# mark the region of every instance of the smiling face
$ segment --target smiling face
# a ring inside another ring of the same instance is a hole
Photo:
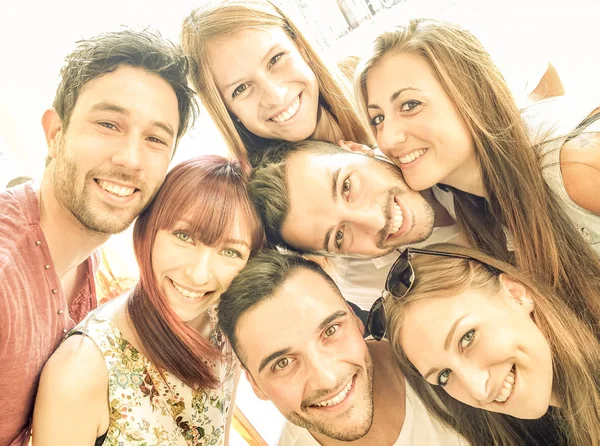
[[[291,155],[287,167],[287,183],[290,206],[290,211],[282,226],[282,237],[287,243],[300,249],[314,252],[325,251],[333,254],[377,257],[390,252],[400,246],[425,240],[432,233],[434,217],[433,211],[425,199],[417,192],[413,191],[406,186],[398,169],[389,163],[356,153],[322,154],[303,151]]]
[[[227,290],[233,279],[246,264],[250,253],[251,237],[249,228],[247,224],[238,223],[230,239],[217,246],[207,246],[193,237],[184,221],[180,221],[173,230],[158,230],[152,250],[152,267],[155,279],[162,294],[171,308],[182,321],[189,322],[217,303],[222,293]]]
[[[415,190],[424,190],[438,183],[448,184],[459,188],[471,178],[478,178],[479,167],[476,157],[474,142],[465,122],[459,113],[457,108],[443,88],[425,59],[417,55],[405,53],[385,55],[370,69],[367,79],[368,113],[380,149],[400,168],[408,185]]]
[[[164,180],[170,159],[174,149],[179,121],[178,102],[174,90],[164,79],[141,68],[122,66],[113,71],[92,80],[83,86],[70,118],[68,129],[60,128],[51,142],[50,150],[53,188],[56,199],[88,230],[109,234],[120,232],[127,228],[152,198]],[[56,115],[53,120],[59,125],[60,121]]]
[[[210,42],[208,46],[208,55],[212,74],[227,108],[250,132],[263,138],[296,141],[307,139],[316,131],[319,95],[319,89],[316,77],[295,44],[281,28],[269,27],[264,29],[255,29],[241,30]]]
[[[441,386],[450,396],[473,407],[526,419],[538,418],[546,413],[552,397],[553,372],[550,347],[532,318],[533,304],[529,299],[527,290],[520,284],[503,278],[503,288],[496,294],[476,289],[468,289],[455,296],[423,299],[408,304],[403,317],[403,326],[400,333],[400,342],[408,358],[429,383]]]
[[[278,291],[242,316],[236,330],[239,351],[250,375],[250,381],[259,397],[271,400],[282,414],[291,422],[307,429],[312,433],[343,441],[351,441],[362,437],[369,431],[373,417],[373,405],[372,386],[373,376],[371,358],[356,318],[337,290],[317,273],[301,268],[287,279]]]

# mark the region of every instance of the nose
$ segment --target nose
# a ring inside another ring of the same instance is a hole
[[[386,226],[386,218],[382,209],[378,204],[373,203],[371,204],[352,208],[347,211],[345,220],[360,229],[369,234],[374,235],[378,233]]]
[[[283,105],[286,97],[287,89],[280,81],[270,78],[272,79],[265,79],[262,86],[261,91],[261,101],[263,105],[268,107],[277,106]]]
[[[210,282],[213,276],[212,271],[212,250],[206,246],[197,247],[197,252],[192,257],[191,255],[186,269],[186,274],[194,285],[204,285]]]
[[[408,136],[406,128],[401,119],[392,117],[386,117],[383,128],[378,135],[377,141],[382,151],[387,155],[396,148],[400,148],[407,140]]]
[[[467,366],[458,371],[452,372],[458,374],[460,379],[463,383],[469,395],[476,400],[482,402],[486,402],[492,396],[489,394],[490,390],[488,387],[489,381],[489,371],[477,367]]]
[[[308,354],[307,365],[308,382],[310,390],[315,391],[323,390],[324,391],[330,391],[334,389],[338,383],[338,377],[336,372],[335,361],[331,356],[320,350],[315,348]]]
[[[112,164],[119,165],[131,170],[139,170],[142,163],[143,140],[141,136],[131,133],[124,139],[123,144],[114,154],[112,158]]]

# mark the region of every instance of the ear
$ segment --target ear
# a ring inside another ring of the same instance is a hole
[[[55,158],[57,153],[63,130],[62,122],[55,109],[51,108],[45,111],[42,117],[42,124],[48,147],[48,153],[51,158]]]
[[[499,277],[505,291],[505,295],[511,304],[516,305],[518,309],[521,309],[529,314],[533,313],[534,303],[531,298],[529,290],[520,282],[505,274],[501,274]]]
[[[270,399],[258,386],[250,373],[247,369],[243,368],[246,378],[251,385],[254,392],[258,398],[262,400],[269,401]]]
[[[358,327],[359,331],[364,335],[365,331],[365,327],[364,324],[360,318],[355,312],[353,308],[349,305],[347,301],[345,301],[346,305],[350,311],[352,315],[353,315]]]

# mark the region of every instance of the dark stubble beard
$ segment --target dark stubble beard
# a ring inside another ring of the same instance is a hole
[[[358,407],[353,408],[353,410],[364,408],[364,416],[359,424],[350,426],[345,429],[340,429],[338,424],[329,420],[321,420],[306,417],[294,412],[284,415],[290,422],[298,426],[306,429],[312,433],[317,433],[338,441],[355,441],[365,436],[369,431],[373,422],[374,405],[373,400],[373,363],[368,351],[365,360],[366,378],[365,380],[366,388],[364,392],[362,405],[358,401]],[[312,403],[309,401],[302,401],[302,408],[308,408]],[[313,401],[318,399],[320,395],[314,395],[309,398]],[[349,375],[339,384],[345,384],[350,377]],[[318,393],[328,394],[331,389]],[[359,369],[357,377],[364,373]],[[351,376],[357,372],[355,371]]]
[[[384,210],[384,214],[386,219],[386,224],[382,230],[378,233],[376,244],[377,248],[387,251],[382,256],[399,248],[399,246],[386,246],[387,238],[392,226],[393,198],[396,195],[401,195],[411,191],[406,184],[399,168],[392,164],[382,161],[377,161],[385,164],[385,167],[391,174],[406,185],[404,189],[396,187],[391,188],[388,194]],[[433,222],[435,218],[434,212],[430,205],[425,200],[421,209],[411,209],[413,214],[412,227],[406,232],[410,232],[412,228],[417,224],[417,220],[423,225],[431,229],[427,231],[423,231],[419,233],[417,238],[409,243],[405,243],[401,246],[421,242],[429,238],[433,230]]]
[[[158,186],[150,195],[145,184],[141,183],[136,176],[115,168],[104,175],[98,170],[88,172],[82,184],[80,182],[80,178],[83,174],[75,162],[66,155],[63,138],[59,144],[53,175],[53,184],[54,194],[57,201],[77,219],[84,229],[91,233],[114,234],[124,231],[143,210],[158,191]],[[137,200],[130,208],[125,209],[104,203],[103,208],[95,210],[90,203],[90,192],[88,188],[89,182],[99,176],[136,184],[140,190],[134,193],[141,194],[141,200]],[[82,190],[77,189],[82,186]]]

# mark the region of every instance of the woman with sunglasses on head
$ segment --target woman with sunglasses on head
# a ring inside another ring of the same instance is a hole
[[[407,183],[412,189],[421,190],[443,183],[452,192],[453,200],[458,224],[467,243],[494,256],[514,264],[543,283],[551,286],[574,310],[583,314],[590,305],[597,312],[600,305],[600,204],[597,192],[600,185],[600,100],[590,98],[578,108],[568,107],[574,103],[568,98],[557,98],[535,104],[526,116],[533,120],[525,123],[505,82],[481,44],[467,31],[454,24],[432,20],[412,20],[408,25],[382,34],[375,40],[372,52],[358,69],[356,89],[364,115],[368,118],[380,149],[400,168]],[[537,120],[548,115],[557,123],[555,127],[540,126]],[[535,136],[548,142],[533,146]]]
[[[530,420],[544,416],[552,405],[549,417],[552,425],[560,434],[560,444],[585,445],[600,445],[600,345],[593,329],[546,286],[536,284],[525,274],[510,265],[468,248],[440,243],[424,250],[407,248],[390,271],[386,285],[387,295],[373,304],[368,324],[374,336],[380,339],[385,335],[389,339],[402,372],[428,409],[474,444],[495,444],[500,445],[533,444],[530,435],[539,435]],[[600,314],[596,312],[585,318],[600,321]]]
[[[232,154],[240,159],[249,158],[252,164],[256,163],[266,145],[273,140],[296,141],[308,139],[319,139],[337,144],[343,139],[366,145],[373,144],[370,132],[357,112],[346,78],[333,66],[327,66],[298,28],[280,8],[268,0],[227,0],[209,2],[193,11],[184,21],[181,35],[182,47],[197,64],[198,69],[192,81],[202,102],[224,138]]]
[[[215,156],[203,156],[181,163],[170,172],[153,202],[138,218],[134,227],[134,247],[140,270],[140,281],[132,291],[107,303],[92,313],[72,331],[43,369],[34,412],[33,445],[157,445],[227,445],[239,367],[229,345],[217,327],[215,306],[235,276],[263,243],[262,227],[246,191],[246,174],[238,162]]]

